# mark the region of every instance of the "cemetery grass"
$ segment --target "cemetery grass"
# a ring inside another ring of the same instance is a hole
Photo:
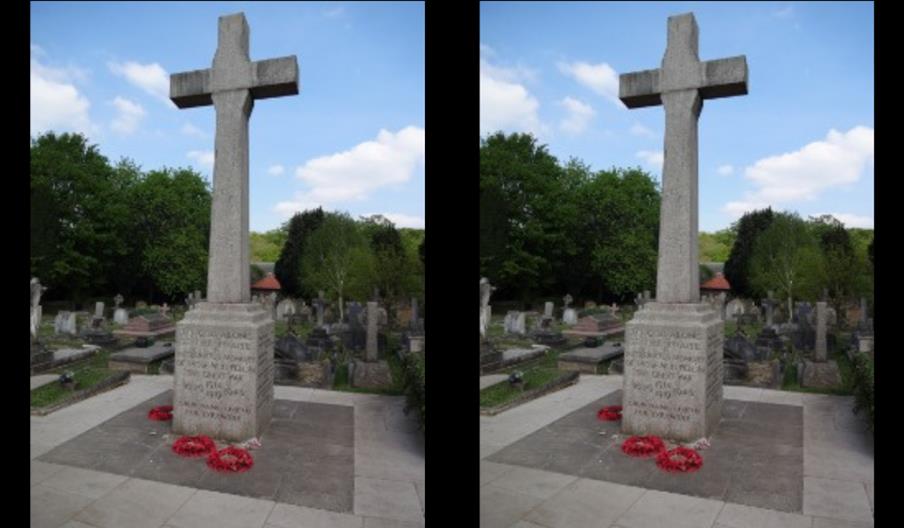
[[[73,391],[65,389],[57,382],[48,384],[31,391],[31,408],[41,408],[60,403],[75,392],[92,387],[119,373],[106,367],[110,352],[101,348],[95,355],[88,359],[66,365],[47,371],[48,374],[61,374],[65,372],[73,372],[76,385]]]
[[[826,389],[818,388],[802,387],[798,384],[797,379],[796,370],[792,369],[787,369],[783,380],[782,390],[799,392],[845,396],[854,395],[854,376],[853,365],[844,350],[834,350],[830,355],[829,359],[836,361],[838,366],[842,381],[841,386]],[[842,342],[839,338],[835,342]]]
[[[496,407],[505,404],[514,399],[532,390],[541,388],[564,375],[557,368],[541,367],[536,367],[523,372],[523,390],[511,386],[506,380],[490,386],[480,391],[480,405],[482,409]]]

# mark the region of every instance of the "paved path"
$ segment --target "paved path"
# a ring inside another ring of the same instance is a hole
[[[30,381],[30,390],[35,390],[35,389],[53,382],[60,378],[58,374],[40,374],[31,376]]]
[[[489,375],[484,375],[480,377],[480,389],[482,390],[485,388],[505,380],[509,377],[505,374],[491,374]]]
[[[149,376],[132,374],[130,383],[42,417],[31,416],[31,528],[119,528],[127,526],[138,528],[291,528],[303,527],[370,528],[424,528],[425,468],[423,437],[403,413],[404,398],[277,386],[275,392],[277,399],[355,406],[355,489],[353,514],[339,513],[186,487],[38,461],[40,455],[141,402],[172,388],[173,376]]]
[[[492,417],[481,416],[480,451],[480,496],[481,528],[658,528],[664,526],[679,528],[866,528],[873,527],[873,462],[872,439],[852,410],[853,398],[725,386],[724,398],[802,406],[804,419],[804,454],[803,513],[794,514],[583,478],[540,470],[490,462],[484,459],[500,449],[622,386],[622,376],[598,376],[582,374],[579,383]]]

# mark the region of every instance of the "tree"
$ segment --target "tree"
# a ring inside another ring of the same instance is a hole
[[[823,255],[823,286],[827,288],[836,308],[840,310],[840,302],[853,296],[859,289],[858,285],[861,281],[861,270],[858,265],[857,259],[850,235],[842,223],[830,215],[823,215],[817,218],[810,218],[812,227],[820,245]]]
[[[751,288],[749,280],[750,272],[750,261],[754,246],[759,235],[769,227],[773,219],[774,214],[770,208],[749,212],[732,225],[731,229],[735,234],[735,240],[728,258],[725,262],[724,269],[725,277],[731,285],[733,292],[737,295],[747,297],[753,297],[754,293]]]
[[[324,211],[319,208],[295,214],[282,229],[286,231],[286,238],[274,267],[274,273],[281,286],[283,293],[290,296],[302,298],[312,298],[316,296],[316,289],[311,287],[300,280],[300,264],[302,255],[309,236],[321,225],[324,219]]]
[[[251,261],[256,262],[277,262],[287,237],[287,225],[283,227],[264,232],[265,233],[250,232],[249,234],[251,249],[250,248]]]
[[[80,134],[55,134],[50,132],[31,141],[30,180],[31,244],[31,272],[51,288],[53,296],[71,296],[78,301],[93,290],[109,286],[109,273],[116,264],[116,257],[126,251],[127,239],[122,239],[120,225],[122,221],[123,186],[117,184],[117,175],[95,145],[89,145],[86,137]]]
[[[724,263],[729,257],[734,240],[734,233],[729,229],[724,229],[713,233],[699,232],[699,258],[701,262],[713,262]]]
[[[303,282],[313,288],[325,290],[334,294],[339,304],[340,318],[344,317],[344,300],[347,293],[352,292],[361,295],[365,292],[372,273],[372,257],[367,239],[361,229],[349,215],[344,213],[323,213],[323,219],[319,227],[311,233],[305,244],[300,263],[300,277]]]
[[[153,299],[155,292],[160,292],[170,300],[176,299],[188,292],[206,288],[211,207],[211,193],[210,186],[199,173],[190,168],[164,169],[148,172],[131,190],[128,203],[132,221],[130,227],[139,264],[136,270],[144,277],[148,296]]]
[[[821,253],[816,238],[805,222],[796,215],[788,213],[774,213],[769,226],[757,236],[750,256],[749,265],[750,272],[748,290],[751,296],[759,294],[762,298],[768,290],[774,290],[784,294],[787,299],[789,314],[792,313],[794,295],[815,297],[820,283]]]

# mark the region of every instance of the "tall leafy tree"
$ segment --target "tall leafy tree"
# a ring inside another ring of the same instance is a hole
[[[813,298],[818,295],[822,263],[822,256],[817,239],[807,224],[795,214],[785,213],[774,213],[769,226],[758,235],[752,249],[749,265],[749,282],[748,287],[751,294],[763,296],[769,290],[774,290],[787,299],[789,313],[792,312],[794,298],[806,297]]]
[[[748,212],[732,225],[732,230],[735,234],[735,240],[728,258],[724,266],[724,274],[731,286],[733,293],[740,296],[753,297],[754,293],[750,285],[750,260],[753,252],[753,248],[759,235],[771,225],[774,214],[770,207],[766,209]]]
[[[51,132],[33,139],[31,143],[30,182],[31,241],[31,271],[52,289],[51,296],[69,296],[77,300],[87,295],[94,289],[108,287],[109,272],[116,263],[116,257],[125,251],[126,241],[119,236],[120,209],[116,206],[123,202],[122,187],[116,184],[114,171],[96,145],[89,145],[86,137],[80,134],[56,134]]]
[[[313,232],[319,228],[325,218],[322,208],[294,214],[285,227],[286,238],[274,267],[274,273],[284,293],[295,297],[312,298],[316,296],[318,290],[301,281],[301,257],[308,239]]]
[[[299,273],[302,281],[313,288],[324,290],[339,302],[340,318],[344,317],[344,301],[350,292],[360,297],[366,296],[367,286],[372,275],[372,254],[366,237],[362,230],[348,214],[340,213],[324,213],[323,219],[319,227],[311,233],[306,242],[301,256]]]
[[[145,279],[144,286],[149,297],[154,298],[156,293],[160,293],[170,301],[177,300],[189,291],[206,288],[211,206],[211,193],[210,186],[199,173],[189,168],[166,168],[149,172],[132,188],[129,204],[132,215],[131,232],[136,244],[136,251],[140,257],[138,270]]]

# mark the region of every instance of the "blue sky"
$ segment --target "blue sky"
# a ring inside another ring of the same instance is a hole
[[[31,133],[76,131],[85,133],[113,163],[123,157],[134,159],[145,170],[188,165],[211,178],[216,116],[212,106],[179,110],[168,100],[169,74],[211,67],[217,44],[217,17],[243,11],[250,27],[250,52],[252,61],[296,54],[300,71],[300,95],[256,101],[250,123],[250,226],[255,232],[276,228],[294,212],[319,205],[328,210],[344,210],[355,216],[383,213],[401,227],[424,227],[424,66],[424,5],[419,2],[373,3],[316,2],[197,2],[193,3],[107,2],[32,2],[31,7]]]
[[[482,2],[480,26],[481,54],[481,136],[496,130],[533,132],[561,162],[575,156],[597,169],[640,166],[660,178],[665,114],[661,106],[629,110],[618,101],[618,74],[660,67],[666,44],[667,17],[693,11],[699,27],[699,54],[702,61],[746,54],[749,71],[749,95],[705,101],[699,124],[700,230],[711,231],[727,227],[745,211],[771,205],[774,209],[796,211],[803,216],[832,213],[849,227],[873,227],[873,171],[874,84],[873,9],[872,2],[672,2],[536,3]]]

